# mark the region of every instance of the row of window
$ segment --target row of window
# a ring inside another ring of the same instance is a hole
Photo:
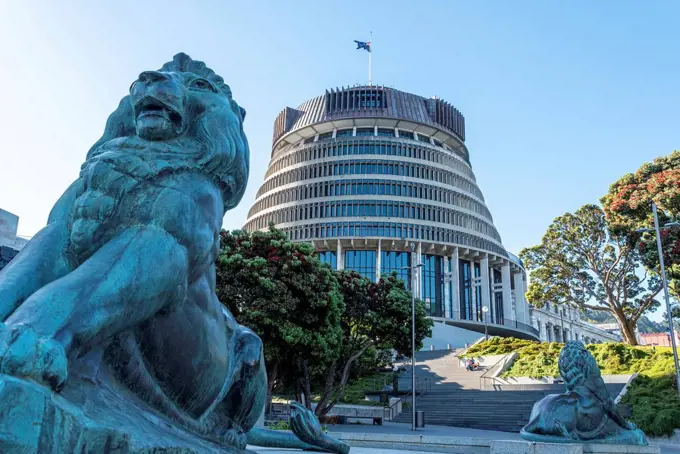
[[[341,238],[372,237],[420,240],[440,243],[444,243],[487,251],[503,257],[507,255],[504,248],[493,242],[474,235],[450,229],[405,223],[383,222],[367,222],[319,223],[286,227],[280,229],[287,233],[291,240],[296,241],[330,238]],[[257,230],[246,225],[245,229],[250,231]]]
[[[482,309],[481,286],[479,279],[473,282],[470,275],[474,271],[476,278],[480,276],[480,263],[474,263],[474,270],[471,262],[460,259],[459,264],[459,288],[455,288],[451,274],[453,270],[452,262],[439,255],[422,254],[421,259],[422,266],[419,271],[420,289],[420,297],[424,304],[428,315],[438,317],[448,316],[457,319],[480,321],[485,321]],[[409,289],[411,285],[411,256],[410,252],[392,251],[381,251],[380,271],[377,267],[377,250],[343,250],[344,269],[355,271],[371,280],[375,280],[377,274],[386,275],[395,271]],[[496,291],[493,295],[489,311],[486,315],[486,322],[504,324],[503,299],[502,292]],[[337,270],[337,254],[333,251],[319,252],[319,259]],[[493,268],[490,277],[495,283],[499,283],[501,272]],[[458,308],[453,305],[455,292],[458,293]]]
[[[585,344],[600,344],[604,342],[600,339],[596,339],[585,335],[579,336],[578,332],[573,332],[569,333],[570,330],[566,330],[566,336],[560,333],[557,326],[548,324],[544,324],[544,330],[542,330],[542,326],[540,321],[537,321],[537,327],[542,339],[543,339],[547,342],[565,342],[565,337],[569,340],[580,340]]]
[[[359,160],[336,163],[323,163],[295,169],[284,172],[272,177],[265,181],[258,191],[257,197],[265,193],[284,185],[310,179],[351,175],[389,175],[415,178],[437,182],[458,188],[483,200],[483,196],[477,185],[458,175],[425,165],[376,160]]]
[[[392,180],[358,180],[326,181],[284,189],[269,194],[256,202],[251,208],[248,214],[248,218],[264,210],[281,204],[301,201],[314,198],[325,197],[366,195],[404,197],[415,198],[457,206],[476,213],[492,223],[492,218],[489,210],[484,204],[471,197],[453,190],[445,189],[435,186],[418,183],[404,182],[396,182]]]
[[[335,139],[347,137],[398,137],[402,139],[414,140],[428,144],[444,148],[444,144],[440,141],[421,133],[416,133],[405,130],[389,128],[361,127],[355,128],[341,129],[335,130],[335,137],[333,132],[322,133],[305,139],[302,143],[307,144],[324,140]]]
[[[264,213],[248,220],[248,227],[254,230],[266,228],[272,222],[279,224],[298,222],[316,219],[343,217],[377,217],[400,218],[422,221],[436,222],[468,229],[493,238],[500,242],[500,236],[492,224],[480,220],[474,216],[451,209],[424,204],[389,201],[352,200],[348,201],[325,201],[314,203],[295,205]]]
[[[351,88],[339,90],[326,91],[325,97],[326,113],[363,108],[382,108],[387,105],[387,93],[381,89],[376,87],[368,87],[359,89]]]
[[[265,179],[272,174],[296,164],[313,160],[353,155],[377,155],[396,156],[432,162],[447,166],[465,175],[475,182],[475,177],[470,167],[460,159],[444,152],[413,144],[386,141],[373,140],[369,141],[347,141],[328,144],[318,144],[300,149],[296,149],[289,153],[273,159],[265,175]]]

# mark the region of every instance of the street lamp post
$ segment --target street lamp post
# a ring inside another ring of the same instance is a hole
[[[414,264],[413,254],[415,253],[415,246],[412,242],[410,245],[411,253],[411,266],[402,268],[403,269],[409,269],[411,273],[411,292],[412,296],[411,313],[411,323],[412,359],[411,358],[412,371],[412,431],[416,431],[416,350],[415,331],[416,327],[415,320],[415,292],[417,280],[418,269],[424,266],[422,263],[418,263]]]
[[[482,309],[485,327],[485,340],[488,340],[488,330],[487,313],[489,309],[487,306],[483,306]]]
[[[668,288],[665,270],[662,244],[661,239],[660,230],[669,228],[680,225],[677,222],[669,223],[660,228],[658,218],[657,207],[655,203],[652,203],[652,208],[654,220],[654,229],[638,229],[637,232],[649,232],[654,230],[656,235],[656,239],[659,258],[660,270],[663,286],[671,340],[671,344],[674,356],[674,361],[676,373],[676,384],[679,400],[680,398],[680,367],[678,363],[678,356],[676,346],[676,342],[671,308]]]

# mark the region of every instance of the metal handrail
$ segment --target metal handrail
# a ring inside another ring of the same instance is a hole
[[[396,406],[397,408],[398,404],[402,402],[402,399],[398,399],[394,404],[387,406],[386,405],[383,409],[383,419],[387,419],[391,421],[395,418]],[[387,411],[389,416],[389,417],[385,415]]]
[[[509,358],[512,354],[506,354],[501,357],[496,363],[485,371],[480,377],[480,390],[484,390],[487,389],[486,384],[488,380],[493,380],[494,383],[498,382],[497,377],[491,376],[486,375],[494,372],[499,364],[503,363],[504,366],[505,360]],[[494,390],[496,390],[496,384],[493,385]]]

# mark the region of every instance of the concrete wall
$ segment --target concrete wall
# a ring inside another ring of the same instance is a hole
[[[0,209],[0,246],[6,246],[13,247],[15,242],[17,233],[19,217],[7,211]]]
[[[446,350],[449,343],[452,349],[460,348],[464,348],[466,344],[470,345],[482,337],[484,337],[483,334],[457,327],[435,322],[432,331],[432,336],[423,341],[423,347],[421,351],[438,350]]]

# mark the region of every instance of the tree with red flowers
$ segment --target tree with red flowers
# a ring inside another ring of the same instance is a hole
[[[268,376],[267,403],[271,398],[271,394],[274,384],[283,380],[287,385],[294,384],[299,398],[304,394],[306,405],[311,408],[310,368],[337,359],[341,349],[343,334],[340,324],[340,316],[345,309],[334,271],[321,263],[311,244],[290,242],[283,232],[270,225],[270,231],[249,233],[244,231],[221,232],[221,250],[216,263],[216,292],[219,299],[232,313],[238,322],[254,330],[263,341]]]
[[[412,304],[411,293],[406,289],[403,281],[397,278],[396,274],[384,276],[377,283],[364,277],[355,271],[337,271],[339,287],[344,299],[345,309],[341,316],[341,325],[343,333],[343,347],[340,355],[324,368],[322,376],[323,389],[320,400],[315,410],[316,416],[324,416],[342,399],[352,368],[370,348],[392,351],[405,356],[411,356],[411,312]],[[417,299],[415,309],[415,333],[417,350],[421,349],[423,339],[431,335],[432,321],[427,315],[423,302]]]
[[[680,216],[680,151],[675,151],[668,156],[657,158],[653,162],[643,164],[635,173],[627,174],[611,185],[608,194],[601,199],[608,222],[615,234],[626,235],[639,251],[647,268],[659,272],[659,260],[655,232],[640,234],[635,232],[636,229],[654,227],[651,203],[657,203],[660,225]],[[680,297],[680,228],[661,230],[662,244],[666,272],[670,282],[671,292]]]

